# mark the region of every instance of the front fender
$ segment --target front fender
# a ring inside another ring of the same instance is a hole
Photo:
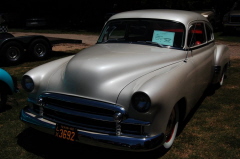
[[[10,91],[9,93],[14,93],[15,91],[14,83],[12,78],[9,73],[2,69],[0,69],[0,81],[1,81],[7,85],[9,87]]]
[[[53,74],[64,64],[65,64],[75,55],[71,56],[70,56],[53,61],[42,65],[34,68],[24,74],[23,76],[27,76],[31,77],[34,82],[34,89],[29,95],[29,97],[38,97],[42,91],[43,92],[46,88],[47,90],[47,85],[49,78]],[[41,87],[41,91],[40,89]]]
[[[182,62],[183,63],[178,63],[169,67],[163,68],[149,74],[129,84],[120,94],[118,99],[117,104],[122,106],[126,110],[128,117],[143,121],[147,121],[151,123],[151,127],[144,129],[150,135],[155,135],[165,131],[169,117],[174,106],[177,102],[185,96],[189,97],[192,95],[191,91],[194,87],[194,82],[192,82],[193,78],[189,78],[191,75],[191,67],[188,67],[186,63]],[[131,105],[131,96],[136,92],[144,92],[149,96],[151,100],[152,106],[148,112],[144,113],[137,112]],[[191,101],[188,101],[189,106]],[[179,70],[185,70],[183,71]]]

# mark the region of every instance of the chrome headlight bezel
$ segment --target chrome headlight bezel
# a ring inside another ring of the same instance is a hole
[[[34,83],[33,79],[29,76],[28,75],[24,75],[22,78],[21,83],[22,87],[28,92],[32,92],[34,89]]]
[[[144,113],[148,111],[150,109],[151,105],[151,100],[149,96],[145,93],[141,92],[137,92],[135,93],[134,93],[131,100],[131,105],[132,103],[133,108],[139,112]]]

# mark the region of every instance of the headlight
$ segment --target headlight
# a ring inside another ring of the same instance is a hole
[[[23,88],[28,92],[29,92],[33,91],[34,87],[34,83],[31,77],[30,77],[26,75],[24,76],[23,77],[21,83]]]
[[[144,93],[140,92],[135,93],[132,97],[132,101],[131,99],[132,105],[137,111],[142,112],[147,112],[149,109],[151,105],[151,101],[148,95]]]

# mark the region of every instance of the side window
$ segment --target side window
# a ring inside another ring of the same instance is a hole
[[[195,23],[191,25],[188,32],[188,41],[187,43],[189,47],[190,47],[194,46],[199,45],[206,42],[206,40],[204,28],[204,24],[202,23]]]
[[[207,41],[209,41],[213,39],[214,38],[212,29],[206,24],[205,27],[206,25],[206,31]]]

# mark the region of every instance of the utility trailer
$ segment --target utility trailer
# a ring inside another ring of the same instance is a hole
[[[30,58],[36,60],[41,60],[45,59],[51,54],[52,50],[52,46],[59,43],[82,43],[82,41],[81,40],[57,38],[47,37],[40,35],[23,36],[15,37],[12,34],[8,33],[0,33],[0,60],[5,63],[12,65],[17,64],[22,61],[26,58]]]

